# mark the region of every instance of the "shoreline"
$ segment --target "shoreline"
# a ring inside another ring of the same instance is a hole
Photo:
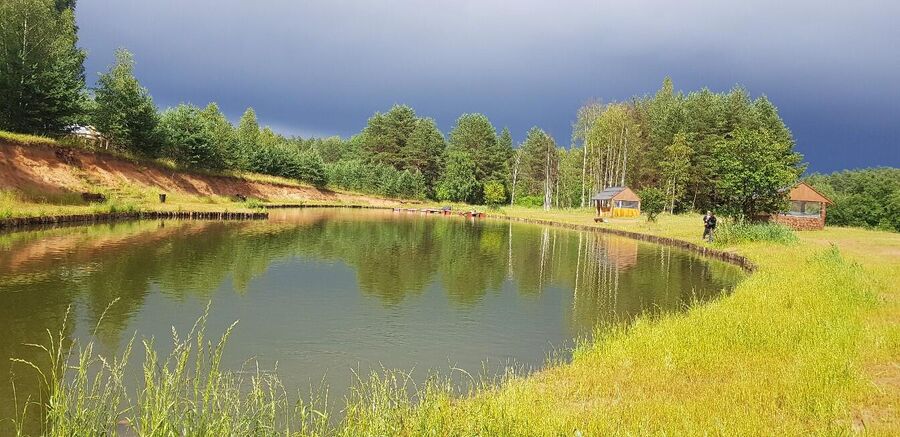
[[[269,216],[268,211],[261,212],[197,211],[130,211],[124,212],[51,215],[0,219],[0,231],[16,231],[36,227],[61,224],[86,225],[96,223],[103,223],[124,220],[218,220],[226,221],[267,220]],[[655,244],[682,249],[704,257],[719,260],[739,267],[747,273],[756,271],[756,265],[745,256],[736,253],[713,248],[681,239],[590,225],[575,224],[552,220],[528,218],[494,213],[485,213],[485,218],[557,227],[579,231],[603,233]],[[363,209],[394,209],[386,206],[351,204],[347,205],[333,204],[274,204],[261,206],[263,210],[278,209],[330,208]]]
[[[625,224],[646,232],[602,227],[585,221],[589,218],[563,212],[552,218],[527,217],[531,209],[486,213],[486,218],[605,233],[684,249],[732,263],[751,273],[726,297],[679,314],[641,322],[595,343],[579,346],[570,360],[551,364],[539,372],[512,379],[472,397],[458,397],[453,416],[445,425],[467,429],[485,419],[522,431],[531,427],[538,418],[554,417],[538,428],[552,430],[579,428],[598,432],[627,429],[679,429],[683,432],[726,428],[737,433],[776,429],[788,434],[833,427],[873,430],[887,429],[891,400],[890,386],[871,372],[871,366],[882,364],[891,350],[880,330],[866,335],[866,327],[891,321],[891,308],[873,304],[875,296],[891,296],[881,282],[890,276],[889,259],[870,263],[871,250],[848,245],[857,238],[877,231],[835,228],[811,232],[797,245],[741,245],[721,251],[688,241],[684,220],[674,217],[657,231],[643,221]],[[597,409],[606,412],[601,418],[582,408],[571,408],[573,383],[592,388],[576,395],[578,403],[614,398],[618,403]],[[690,412],[645,398],[647,390],[684,401]],[[802,406],[823,400],[843,406],[825,411],[807,411]],[[389,209],[362,205],[285,205],[281,208],[323,207]],[[735,409],[717,409],[723,405],[744,405],[758,420],[751,421]],[[799,420],[770,422],[787,413],[796,414]],[[875,384],[888,394],[879,395],[862,384]],[[862,411],[877,411],[873,417],[858,418]],[[766,387],[757,384],[759,376],[771,379]],[[629,422],[633,410],[642,418],[639,422]],[[771,399],[789,399],[787,405],[773,404]],[[746,403],[747,396],[758,396],[761,401]],[[771,257],[772,249],[782,251],[784,256]],[[879,245],[878,250],[890,250],[891,244]],[[775,359],[784,356],[793,357],[788,361]],[[830,244],[815,244],[820,239]]]

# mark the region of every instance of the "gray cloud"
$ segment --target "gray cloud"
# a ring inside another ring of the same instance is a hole
[[[561,144],[568,144],[570,124],[579,105],[594,97],[608,102],[655,91],[664,76],[671,75],[679,88],[724,90],[740,82],[755,95],[767,94],[780,108],[813,168],[822,170],[880,164],[900,165],[898,116],[900,52],[892,47],[900,37],[893,20],[900,15],[898,2],[862,1],[836,5],[805,1],[722,2],[718,1],[653,2],[523,1],[309,1],[266,0],[190,1],[81,0],[77,5],[82,45],[89,50],[88,71],[92,77],[112,62],[114,48],[124,45],[136,54],[138,74],[160,105],[217,101],[233,119],[247,106],[254,106],[263,121],[284,132],[303,135],[352,134],[360,129],[368,116],[395,103],[409,103],[421,114],[434,117],[445,131],[462,112],[485,112],[498,127],[509,126],[519,139],[532,124],[548,129]]]

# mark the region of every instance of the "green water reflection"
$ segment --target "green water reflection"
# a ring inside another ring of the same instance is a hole
[[[69,307],[72,311],[64,330],[68,339],[85,339],[114,299],[97,332],[101,353],[115,353],[136,331],[165,345],[173,326],[185,332],[211,300],[210,330],[215,334],[237,319],[241,320],[226,352],[226,364],[236,368],[247,356],[256,356],[263,365],[277,365],[288,386],[304,386],[327,375],[337,397],[350,379],[349,370],[374,366],[428,369],[456,366],[477,372],[483,362],[540,365],[550,350],[569,344],[574,337],[590,333],[593,327],[620,324],[644,312],[678,311],[695,301],[704,301],[733,286],[743,276],[737,268],[673,249],[610,236],[523,224],[378,211],[314,209],[275,212],[269,221],[236,222],[145,221],[50,229],[0,234],[0,367],[0,418],[14,415],[11,381],[15,381],[18,400],[39,395],[34,372],[9,360],[14,357],[45,363],[29,343],[46,343],[46,330],[59,331]]]

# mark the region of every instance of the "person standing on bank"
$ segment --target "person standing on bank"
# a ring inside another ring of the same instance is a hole
[[[714,232],[716,228],[717,220],[715,216],[711,211],[707,211],[706,215],[703,217],[704,227],[703,239],[708,241],[712,244],[714,237]]]

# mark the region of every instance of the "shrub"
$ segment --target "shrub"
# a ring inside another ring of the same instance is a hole
[[[782,244],[791,244],[798,241],[795,233],[785,226],[774,223],[752,223],[741,220],[732,222],[730,221],[720,220],[715,233],[715,243],[719,245],[730,245],[748,242],[772,242]]]
[[[247,208],[254,209],[265,209],[265,206],[266,207],[264,202],[258,199],[254,198],[248,198],[244,203],[244,204]]]
[[[417,171],[413,174],[409,170],[405,170],[400,173],[396,180],[396,191],[398,196],[409,199],[423,199],[427,189],[425,179],[421,172]]]
[[[271,145],[260,144],[249,156],[249,169],[254,172],[294,179],[303,182],[312,184],[318,187],[324,187],[328,182],[328,175],[324,163],[319,155],[313,150],[302,151],[294,145],[287,143],[278,143]]]
[[[377,194],[390,197],[399,197],[415,199],[420,199],[426,197],[427,187],[424,177],[420,172],[400,171],[389,165],[365,162],[361,160],[348,160],[326,165],[329,184],[336,187],[366,193]]]
[[[182,105],[166,110],[160,118],[159,127],[164,144],[164,149],[167,155],[174,159],[179,165],[190,168],[220,169],[224,166],[223,160],[219,153],[200,116],[200,109],[192,105]]]
[[[488,181],[484,187],[484,199],[485,203],[492,206],[496,206],[506,202],[507,197],[505,185],[498,181]]]
[[[296,153],[293,158],[291,174],[293,178],[313,185],[317,187],[324,187],[328,182],[328,175],[326,171],[324,162],[318,153],[313,150],[309,150]]]
[[[543,196],[518,196],[515,200],[515,204],[519,206],[530,207],[543,207],[544,200]]]
[[[639,196],[641,200],[641,210],[647,214],[648,221],[655,221],[657,215],[665,209],[665,195],[660,189],[650,187],[644,189],[639,192]]]

